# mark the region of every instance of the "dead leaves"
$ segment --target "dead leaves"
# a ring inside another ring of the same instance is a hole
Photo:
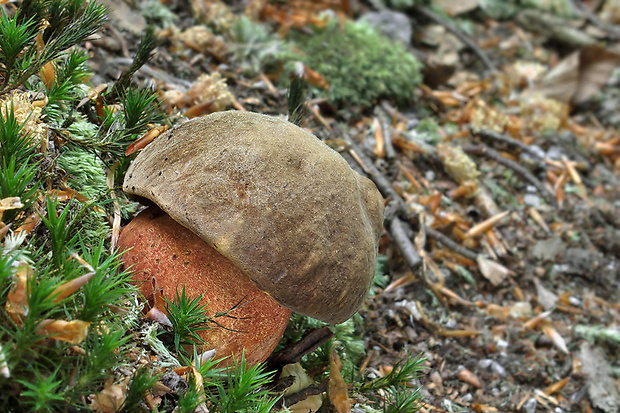
[[[549,72],[542,78],[534,90],[550,98],[567,103],[582,103],[592,98],[604,86],[612,72],[620,62],[620,53],[597,44],[585,46],[563,59]]]
[[[330,362],[330,371],[328,387],[329,398],[338,413],[351,413],[351,402],[349,399],[347,385],[341,373],[342,364],[334,346],[333,346],[331,351]]]
[[[29,297],[32,283],[36,282],[33,268],[27,262],[22,262],[17,265],[14,275],[14,280],[7,296],[5,310],[14,323],[21,326],[25,317],[29,315]],[[44,319],[38,321],[36,332],[44,339],[50,339],[67,342],[73,344],[79,344],[86,338],[90,322],[78,320],[66,320]],[[92,271],[84,275],[76,278],[57,287],[52,293],[53,303],[59,303],[77,291],[95,275],[94,269],[74,253],[74,258]]]

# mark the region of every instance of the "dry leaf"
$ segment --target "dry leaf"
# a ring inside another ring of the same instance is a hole
[[[292,385],[285,389],[284,396],[288,396],[299,392],[307,388],[314,383],[314,382],[299,363],[289,364],[283,367],[280,377],[282,378],[292,376],[294,380]],[[291,413],[314,413],[318,411],[322,405],[322,395],[318,394],[309,396],[305,399],[289,406],[287,406]]]
[[[442,10],[450,16],[454,16],[472,11],[478,7],[480,0],[461,0],[457,1],[451,0],[435,0],[432,5]]]
[[[104,389],[94,397],[90,407],[96,411],[102,413],[116,413],[121,407],[125,400],[129,377],[126,377],[120,384],[113,384],[113,380],[109,379],[104,386]]]
[[[457,375],[458,378],[463,381],[477,388],[482,388],[482,385],[480,381],[474,373],[467,369],[462,369]]]
[[[500,285],[512,272],[504,266],[497,262],[486,258],[481,255],[477,255],[477,260],[478,266],[481,274],[487,279],[495,286]]]
[[[91,279],[95,276],[96,272],[90,272],[65,283],[57,287],[51,295],[58,294],[54,299],[54,304],[62,300],[72,294],[78,290]]]
[[[541,330],[552,342],[559,350],[566,354],[570,353],[567,348],[564,340],[562,337],[553,326],[549,320],[546,319],[541,321],[540,326]]]
[[[332,348],[330,362],[330,373],[328,387],[329,397],[337,412],[338,413],[351,413],[351,403],[349,399],[347,385],[341,373],[342,364],[336,352],[335,346]]]
[[[33,269],[28,264],[22,264],[17,269],[15,274],[16,280],[7,295],[7,301],[5,305],[5,310],[15,323],[21,326],[21,318],[27,314],[29,309],[28,304],[27,286],[28,282],[34,275]]]
[[[545,310],[548,310],[552,308],[557,304],[558,300],[558,296],[544,287],[538,278],[534,277],[534,283],[536,288],[537,294],[537,301],[542,305]]]
[[[580,103],[588,100],[596,94],[607,81],[612,72],[620,62],[620,53],[611,50],[597,44],[593,44],[583,47],[578,51],[566,57],[544,77],[541,83],[535,90],[542,93],[546,96],[567,103]]]
[[[20,197],[6,197],[8,198],[1,199],[0,202],[0,220],[2,217],[2,215],[4,211],[14,209],[18,209],[23,207],[24,206],[21,202],[21,201]]]
[[[560,380],[547,387],[544,391],[545,394],[550,395],[551,395],[559,391],[566,386],[570,379],[570,376],[569,376],[562,379]]]
[[[42,321],[38,330],[37,329],[37,334],[44,335],[49,338],[74,344],[79,344],[85,339],[88,331],[88,327],[92,323],[79,320],[66,321],[62,320],[48,320],[50,319]]]
[[[487,305],[486,309],[486,313],[488,316],[496,318],[501,321],[505,321],[507,320],[510,313],[510,309],[506,307],[491,303]]]
[[[127,147],[125,155],[128,156],[144,148],[157,137],[164,132],[169,129],[169,126],[165,125],[163,126],[158,126],[151,129],[141,137],[132,143]]]
[[[313,70],[305,64],[302,64],[304,81],[309,84],[316,87],[320,88],[324,90],[329,90],[330,86],[329,82],[319,73]]]
[[[589,399],[596,408],[605,413],[617,413],[620,409],[620,393],[614,381],[611,365],[605,354],[605,351],[600,347],[593,347],[587,342],[583,342],[580,348],[579,357],[582,366],[583,374],[586,378],[586,382]]]
[[[181,367],[174,369],[174,372],[180,376],[185,376],[186,381],[190,383],[189,376],[191,373],[194,377],[195,383],[195,387],[198,394],[200,394],[200,398],[202,402],[206,401],[206,396],[204,393],[203,379],[202,375],[198,369],[193,365]]]
[[[306,372],[303,368],[300,363],[296,363],[292,364],[288,364],[284,366],[281,373],[280,378],[283,378],[293,376],[293,382],[290,386],[285,389],[283,394],[286,396],[293,394],[305,389],[315,383]]]

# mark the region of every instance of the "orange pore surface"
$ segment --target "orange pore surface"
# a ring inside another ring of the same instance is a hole
[[[173,301],[178,287],[179,294],[185,284],[186,295],[192,299],[205,293],[202,303],[207,305],[209,315],[227,311],[241,303],[244,305],[228,313],[231,317],[218,317],[215,321],[225,328],[218,327],[198,333],[206,342],[204,350],[216,349],[215,358],[231,356],[240,361],[243,350],[249,366],[264,361],[274,349],[282,335],[290,317],[292,311],[279,305],[271,296],[257,288],[245,274],[191,231],[177,223],[157,207],[150,207],[135,218],[122,230],[118,243],[119,251],[127,250],[122,257],[124,266],[134,271],[134,280],[141,285],[140,290],[147,299],[153,298],[153,285],[157,285],[169,301]]]

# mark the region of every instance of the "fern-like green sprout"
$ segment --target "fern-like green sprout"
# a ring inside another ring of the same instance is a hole
[[[197,333],[212,328],[209,324],[210,319],[207,315],[207,309],[206,305],[200,303],[204,294],[190,300],[186,293],[185,284],[180,291],[177,289],[173,302],[164,297],[166,304],[166,311],[169,319],[172,325],[174,338],[174,349],[177,353],[183,345],[190,345],[204,342]]]
[[[407,356],[404,360],[398,361],[394,366],[392,371],[388,374],[366,383],[360,387],[360,391],[375,390],[393,386],[401,386],[405,383],[407,383],[419,378],[420,374],[423,369],[422,363],[426,360],[420,356],[413,357]]]
[[[56,0],[46,1],[30,1],[24,8],[19,9],[14,16],[8,17],[4,12],[0,12],[0,46],[2,50],[0,60],[4,64],[0,66],[0,95],[16,88],[23,84],[27,79],[41,70],[43,66],[57,58],[68,49],[80,43],[101,29],[106,19],[107,9],[95,1],[90,1],[86,3],[82,0]],[[44,29],[42,35],[43,47],[37,47],[36,38],[40,31],[44,18],[50,25]]]
[[[134,413],[142,410],[141,405],[145,395],[146,391],[153,387],[159,379],[158,375],[152,373],[148,368],[144,367],[137,369],[133,376],[130,384],[127,390],[123,404],[117,413]]]
[[[61,406],[64,399],[63,388],[63,381],[57,377],[59,369],[58,368],[47,376],[39,371],[35,370],[34,374],[35,382],[33,383],[23,380],[17,380],[25,389],[22,394],[26,401],[24,404],[34,412],[47,412],[52,411]]]
[[[254,412],[269,413],[280,398],[266,388],[271,381],[273,372],[264,372],[264,366],[259,364],[252,366],[246,364],[245,356],[242,354],[242,358],[235,363],[234,367],[224,370],[211,368],[203,369],[202,374],[207,398],[214,401],[215,408],[214,412],[219,413]]]

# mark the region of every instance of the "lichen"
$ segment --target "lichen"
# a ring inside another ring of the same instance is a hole
[[[13,91],[13,92],[0,97],[0,116],[6,119],[8,111],[12,109],[17,123],[23,125],[22,132],[27,135],[31,134],[32,138],[31,145],[37,145],[45,137],[46,131],[45,125],[41,122],[41,117],[43,101],[32,101],[30,93],[26,93],[19,91]]]

